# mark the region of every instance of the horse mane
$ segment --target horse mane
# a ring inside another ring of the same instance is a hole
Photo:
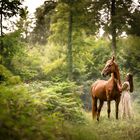
[[[114,76],[118,81],[120,86],[123,85],[121,83],[120,74],[118,66],[116,62],[114,62],[116,67],[116,73],[115,71]]]

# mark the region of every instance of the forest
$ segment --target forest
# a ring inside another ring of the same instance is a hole
[[[140,51],[140,0],[44,0],[44,3],[36,8],[33,16],[30,15],[29,8],[23,4],[25,0],[0,0],[0,140],[106,140],[139,140],[140,138]],[[110,77],[104,77],[100,74],[106,63],[114,55],[119,68],[122,84],[125,79],[127,73],[132,73],[134,80],[134,90],[131,94],[133,113],[134,114],[132,119],[127,118],[123,119],[119,116],[118,120],[115,119],[115,108],[114,101],[111,102],[111,118],[107,119],[107,106],[105,102],[101,114],[100,121],[93,120],[91,111],[92,105],[90,90],[92,84],[98,79],[102,79],[106,80]]]

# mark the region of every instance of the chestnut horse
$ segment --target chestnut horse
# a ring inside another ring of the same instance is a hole
[[[107,105],[108,109],[107,108],[108,118],[110,118],[110,113],[111,111],[110,106],[110,102],[113,100],[115,100],[116,112],[116,119],[118,119],[118,108],[120,100],[121,92],[119,87],[121,87],[121,83],[119,69],[117,63],[113,60],[116,58],[112,57],[113,58],[107,61],[105,66],[102,72],[102,75],[105,76],[112,74],[111,75],[110,79],[106,81],[104,80],[98,80],[94,83],[93,83],[91,87],[92,105],[92,112],[93,118],[97,117],[97,119],[99,122],[100,112],[103,105],[104,101],[107,101]],[[97,100],[99,100],[99,107],[97,107]]]

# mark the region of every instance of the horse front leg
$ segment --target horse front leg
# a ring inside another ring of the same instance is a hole
[[[119,105],[120,99],[121,98],[117,99],[115,103],[116,109],[116,118],[118,121],[118,114],[119,110],[118,112],[119,108]]]
[[[107,108],[108,118],[110,118],[111,107],[110,106],[110,100],[108,100],[107,102],[108,110]]]
[[[100,113],[101,110],[103,105],[104,101],[99,100],[101,101],[100,102],[99,106],[97,110],[97,121],[99,121]]]
[[[110,118],[110,114],[111,110],[110,103],[111,102],[110,99],[111,90],[107,90],[109,91],[106,91],[107,103],[107,108],[108,118]]]

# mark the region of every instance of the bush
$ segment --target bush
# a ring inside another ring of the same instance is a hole
[[[2,65],[0,65],[0,82],[7,84],[14,85],[14,84],[18,84],[22,81],[21,80],[19,76],[13,76],[13,75],[7,68]]]
[[[8,80],[8,78],[13,76],[13,75],[7,68],[0,64],[0,80],[1,82],[4,81]]]
[[[54,113],[49,114],[45,111],[46,107],[45,105],[41,106],[41,109],[39,104],[43,104],[42,101],[41,99],[38,105],[37,103],[40,99],[32,99],[32,97],[28,92],[27,88],[24,87],[26,86],[21,85],[17,85],[15,86],[10,86],[4,87],[6,86],[0,86],[0,124],[1,122],[0,129],[0,133],[1,139],[11,140],[20,139],[20,140],[25,139],[36,139],[40,140],[51,139],[55,139],[55,134],[59,133],[57,129],[61,127],[61,119],[59,119],[58,115]],[[51,133],[54,131],[56,133]]]
[[[25,84],[11,85],[0,85],[0,134],[2,139],[10,140],[19,139],[33,139],[44,140],[48,139],[53,140],[57,139],[58,135],[60,137],[65,133],[63,132],[64,126],[64,121],[68,121],[69,123],[80,124],[85,122],[85,118],[82,109],[82,104],[77,91],[77,86],[72,82],[64,82],[50,83],[45,81],[43,82],[38,82]]]
[[[42,106],[45,106],[45,110],[50,114],[55,113],[57,113],[64,119],[72,122],[81,123],[84,121],[84,116],[82,113],[82,103],[80,99],[80,95],[78,92],[78,87],[72,82],[59,82],[55,83],[51,84],[53,85],[46,83],[49,86],[47,87],[40,86],[38,89],[38,83],[30,83],[28,86],[29,90],[33,93],[32,97],[34,100],[36,105],[37,103],[40,107],[41,110]],[[31,88],[32,85],[35,88]],[[42,84],[43,85],[44,83]],[[35,89],[37,90],[34,90]],[[39,92],[36,92],[37,91]]]
[[[10,76],[7,82],[8,84],[13,85],[21,83],[21,80],[19,76],[12,76],[11,78]]]

